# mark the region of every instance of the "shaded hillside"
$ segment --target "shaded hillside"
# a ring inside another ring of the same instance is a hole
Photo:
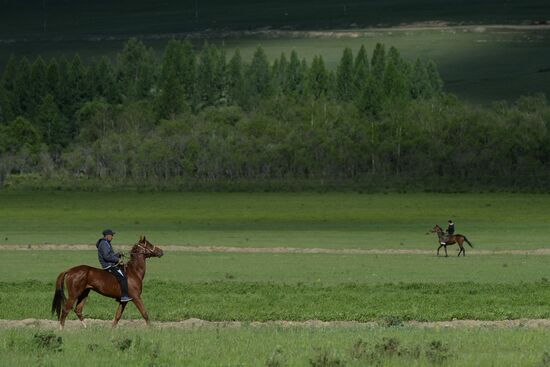
[[[212,29],[227,29],[244,30],[265,27],[301,29],[315,29],[397,25],[403,23],[409,23],[438,20],[454,23],[509,24],[544,22],[550,19],[548,2],[543,0],[480,1],[473,0],[455,1],[430,0],[416,1],[397,0],[385,1],[340,1],[319,0],[291,1],[262,1],[240,0],[233,1],[209,0],[161,0],[113,1],[99,0],[93,1],[43,0],[0,0],[0,38],[8,39],[62,37],[75,38],[94,35],[125,36],[131,35],[176,33]]]

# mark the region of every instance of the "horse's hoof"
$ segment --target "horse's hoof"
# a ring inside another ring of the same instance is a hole
[[[86,328],[87,328],[87,324],[83,321],[81,321],[83,327]]]

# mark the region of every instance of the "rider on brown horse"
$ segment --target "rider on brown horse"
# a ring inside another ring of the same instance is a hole
[[[113,322],[113,328],[117,325],[128,302],[121,302],[122,292],[118,282],[113,276],[106,271],[85,265],[80,265],[61,272],[56,279],[54,297],[52,301],[52,313],[56,313],[62,329],[69,311],[70,312],[76,304],[74,311],[85,327],[83,308],[91,290],[102,295],[120,301]],[[124,267],[128,285],[128,295],[132,296],[132,301],[148,325],[149,318],[141,297],[143,286],[143,281],[146,271],[146,259],[153,257],[163,257],[163,250],[149,242],[144,235],[139,240],[130,250],[130,259]],[[105,239],[110,242],[112,234],[106,232]],[[65,284],[67,288],[68,297],[66,298],[64,292]]]
[[[109,229],[108,229],[103,231],[103,238],[99,239],[96,244],[98,251],[98,258],[102,268],[115,276],[120,284],[122,293],[121,295],[120,302],[127,302],[133,300],[128,295],[128,281],[121,260],[122,253],[115,253],[111,245],[112,237],[116,233]]]
[[[437,250],[437,254],[439,257],[439,251],[442,246],[445,250],[445,256],[448,256],[447,250],[447,246],[450,245],[458,244],[460,250],[458,256],[462,253],[465,257],[465,250],[463,244],[465,241],[470,247],[474,247],[469,240],[464,235],[460,234],[454,234],[454,224],[449,220],[449,225],[447,229],[447,235],[444,231],[440,226],[436,224],[427,234],[432,233],[437,233],[439,246]],[[452,231],[452,234],[448,233]]]

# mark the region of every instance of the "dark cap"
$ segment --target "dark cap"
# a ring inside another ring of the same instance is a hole
[[[116,233],[114,232],[110,229],[107,229],[102,232],[103,236],[112,235],[113,235]]]

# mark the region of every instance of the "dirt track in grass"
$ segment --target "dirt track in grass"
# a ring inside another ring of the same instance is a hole
[[[152,322],[151,327],[156,328],[188,329],[201,328],[230,328],[253,327],[299,327],[322,328],[373,328],[386,326],[384,321],[361,322],[353,321],[322,321],[318,320],[296,321],[288,321],[282,320],[261,322],[253,321],[209,321],[194,318],[180,321],[160,322]],[[460,320],[429,322],[413,321],[404,321],[402,327],[428,328],[475,328],[479,327],[492,328],[550,328],[550,319],[519,319],[515,320],[481,321],[477,320]],[[29,328],[50,329],[58,329],[58,322],[54,320],[39,319],[7,320],[0,320],[0,329],[18,328],[23,327]],[[119,328],[140,328],[145,327],[145,322],[141,320],[120,320]],[[111,327],[111,320],[88,319],[86,323],[88,327]],[[69,329],[82,329],[83,325],[77,320],[67,320],[65,327]]]

